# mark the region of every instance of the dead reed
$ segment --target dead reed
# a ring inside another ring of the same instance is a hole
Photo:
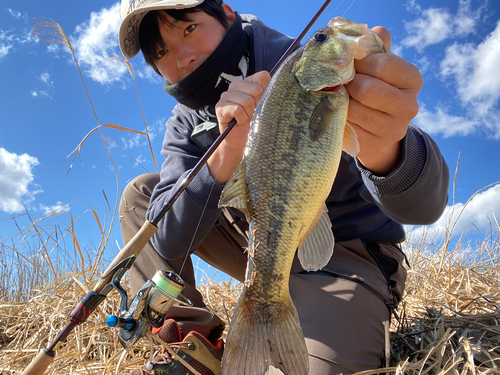
[[[400,321],[394,320],[391,330],[391,367],[358,373],[364,375],[381,373],[410,374],[495,374],[500,372],[500,313],[499,306],[500,294],[499,271],[500,241],[490,236],[473,250],[461,242],[453,248],[424,249],[422,243],[412,244],[411,237],[405,248],[410,265],[404,302],[399,309]],[[79,300],[88,292],[89,288],[96,279],[89,268],[84,271],[88,276],[82,282],[82,272],[65,274],[44,285],[32,290],[26,303],[7,299],[0,302],[0,370],[4,374],[20,374],[37,352],[48,345],[66,324],[68,315]],[[143,363],[149,347],[145,340],[133,351],[125,351],[118,341],[116,333],[105,325],[106,316],[119,312],[119,296],[115,293],[111,293],[89,320],[75,330],[57,356],[46,374],[125,374]],[[208,279],[199,287],[208,306],[228,323],[242,285],[230,279],[217,283]]]

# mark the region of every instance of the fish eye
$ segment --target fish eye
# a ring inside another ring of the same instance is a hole
[[[327,39],[327,35],[323,33],[317,33],[314,35],[314,39],[318,42],[322,42],[326,40]]]

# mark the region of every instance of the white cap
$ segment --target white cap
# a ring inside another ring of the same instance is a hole
[[[119,32],[119,41],[121,50],[125,57],[130,58],[134,57],[140,51],[139,36],[139,29],[141,21],[148,12],[153,10],[170,9],[182,9],[194,7],[202,3],[205,0],[122,0],[121,5],[121,15],[122,21]]]

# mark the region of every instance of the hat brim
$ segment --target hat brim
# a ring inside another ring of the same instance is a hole
[[[119,31],[119,42],[121,51],[126,58],[131,58],[137,55],[140,50],[139,37],[139,30],[140,24],[145,15],[150,11],[168,9],[182,9],[191,8],[203,3],[204,0],[167,0],[155,1],[149,5],[143,3],[148,3],[152,1],[140,1],[136,0],[132,2],[126,0],[122,0],[122,6],[121,13],[126,15],[123,19]],[[131,3],[129,4],[128,9],[125,3],[127,2]],[[134,8],[131,7],[135,4],[140,4]]]

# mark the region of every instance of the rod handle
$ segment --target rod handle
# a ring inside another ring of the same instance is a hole
[[[22,375],[42,375],[48,367],[55,359],[55,355],[52,355],[45,350],[41,350],[37,355],[31,362],[27,368],[23,371]]]
[[[149,221],[146,221],[141,228],[135,235],[127,244],[117,255],[112,262],[105,271],[104,274],[106,274],[122,261],[133,256],[138,256],[139,254],[150,239],[158,229],[156,226]]]

